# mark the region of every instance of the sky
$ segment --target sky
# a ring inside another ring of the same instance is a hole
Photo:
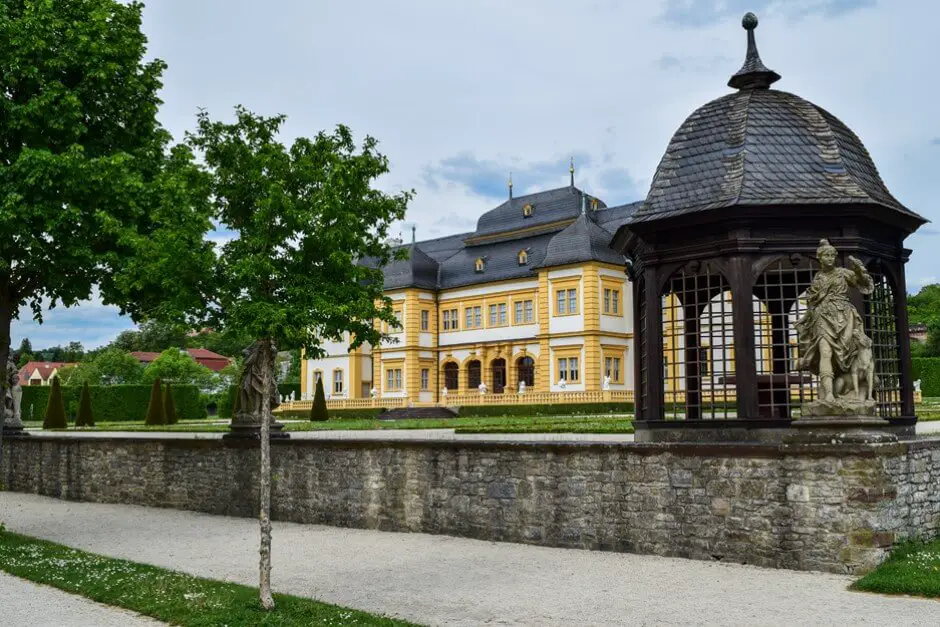
[[[740,19],[747,10],[758,14],[757,43],[764,63],[784,77],[773,87],[796,94],[835,114],[862,138],[891,192],[904,204],[932,221],[905,242],[914,252],[907,269],[909,290],[940,281],[940,117],[934,113],[940,96],[934,61],[940,57],[940,4],[934,0],[517,0],[399,0],[390,3],[377,0],[150,0],[143,14],[150,55],[167,61],[160,121],[178,138],[194,128],[196,111],[205,107],[213,117],[231,120],[236,103],[264,115],[287,114],[284,141],[346,123],[359,139],[371,134],[390,160],[391,172],[377,182],[383,191],[416,190],[400,232],[407,240],[414,225],[419,240],[473,230],[478,216],[505,200],[511,171],[515,195],[566,185],[569,159],[574,157],[577,186],[613,205],[643,199],[671,135],[694,109],[729,92],[726,81],[742,64],[747,40]],[[40,327],[26,309],[12,327],[14,347],[27,335],[35,349],[80,340],[87,349],[104,344],[134,324],[94,298],[75,307],[48,310]],[[217,231],[209,238],[223,242],[229,234]]]

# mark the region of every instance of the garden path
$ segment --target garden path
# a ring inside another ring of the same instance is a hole
[[[935,625],[940,607],[936,601],[848,592],[852,577],[637,555],[551,548],[420,534],[394,533],[275,522],[273,554],[273,589],[433,625],[623,625],[662,624],[735,625],[780,624],[858,625],[862,624]],[[257,520],[133,506],[69,502],[26,494],[0,493],[0,517],[11,530],[106,555],[145,562],[202,576],[248,584],[256,584],[258,531]]]

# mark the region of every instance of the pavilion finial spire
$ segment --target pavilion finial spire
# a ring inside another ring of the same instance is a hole
[[[512,201],[513,197],[513,187],[512,174],[510,171],[509,175],[508,186],[509,194],[509,198],[510,202]]]
[[[570,178],[570,187],[574,189],[575,182],[574,184],[575,168],[573,159],[573,155],[570,160],[569,170]]]
[[[764,66],[758,52],[754,32],[758,24],[758,18],[753,12],[747,12],[742,19],[742,26],[747,32],[747,51],[745,61],[741,68],[730,78],[728,85],[739,90],[766,89],[773,83],[780,79],[780,75]]]

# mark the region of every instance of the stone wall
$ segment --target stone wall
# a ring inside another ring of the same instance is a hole
[[[767,445],[538,443],[418,441],[404,442],[292,440],[273,444],[274,483],[272,505],[274,520],[399,531],[438,533],[490,540],[732,561],[774,567],[856,573],[875,566],[894,542],[906,537],[929,538],[940,534],[940,439],[884,445]],[[8,489],[76,500],[178,508],[225,515],[256,515],[258,450],[207,439],[116,439],[45,436],[5,441],[3,476]]]

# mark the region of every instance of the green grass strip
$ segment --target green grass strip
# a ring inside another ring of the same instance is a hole
[[[854,583],[852,589],[871,592],[940,598],[940,539],[928,543],[908,542],[897,547],[886,561],[874,571]]]
[[[414,624],[313,600],[284,594],[274,594],[276,608],[268,613],[260,607],[257,588],[197,577],[144,564],[92,554],[61,545],[5,531],[0,527],[0,570],[18,577],[80,595],[101,603],[134,611],[168,623],[196,627],[273,625],[284,626],[336,625],[401,626]]]

